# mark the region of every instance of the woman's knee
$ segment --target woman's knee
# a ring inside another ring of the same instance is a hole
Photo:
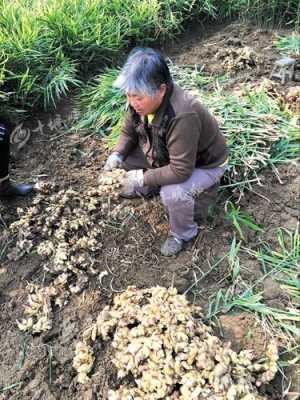
[[[191,197],[187,191],[179,184],[174,184],[170,185],[166,185],[161,187],[160,195],[163,203],[167,206],[170,205],[179,204],[183,204],[181,203],[187,204],[187,202],[191,201]]]

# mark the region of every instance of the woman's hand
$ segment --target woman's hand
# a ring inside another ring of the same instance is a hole
[[[144,186],[144,174],[142,169],[138,169],[140,170],[132,170],[127,172],[122,183],[125,192],[132,192],[136,189],[140,188]]]
[[[123,156],[120,154],[116,152],[113,152],[108,158],[103,168],[106,171],[112,171],[113,169],[120,168],[122,164],[123,160]]]

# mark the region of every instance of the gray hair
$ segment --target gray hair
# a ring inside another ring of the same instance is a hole
[[[166,62],[160,52],[150,48],[135,48],[130,53],[127,60],[114,84],[114,86],[125,92],[133,94],[155,96],[159,89],[161,84],[167,84],[172,81],[168,66],[167,66]]]

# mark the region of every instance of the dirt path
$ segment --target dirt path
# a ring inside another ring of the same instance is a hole
[[[116,383],[115,372],[109,361],[109,348],[99,342],[96,349],[97,358],[92,388],[81,387],[76,381],[72,363],[74,346],[82,331],[97,315],[104,305],[109,303],[115,294],[131,284],[141,288],[159,285],[177,287],[180,292],[187,290],[200,275],[201,271],[205,273],[211,264],[228,254],[235,230],[224,218],[222,198],[218,207],[211,218],[201,226],[200,234],[190,248],[175,259],[167,259],[161,256],[159,250],[168,228],[163,208],[158,200],[145,203],[141,200],[125,203],[137,210],[135,217],[130,219],[121,229],[111,229],[103,244],[103,249],[97,253],[98,274],[90,275],[83,291],[70,297],[65,307],[54,309],[52,330],[40,335],[24,334],[17,329],[15,320],[23,318],[23,305],[26,300],[28,282],[42,284],[50,278],[42,268],[44,261],[34,251],[15,262],[3,256],[0,260],[0,400],[105,399],[108,387],[113,387]],[[12,176],[18,180],[30,181],[51,180],[61,189],[72,188],[83,192],[94,186],[106,156],[101,139],[95,136],[83,138],[75,134],[64,134],[61,129],[51,131],[49,128],[33,135],[27,147],[12,165]],[[263,175],[263,186],[254,188],[259,195],[249,194],[241,201],[242,208],[266,229],[263,238],[259,233],[247,232],[247,246],[254,248],[262,238],[275,244],[276,228],[283,227],[293,230],[297,223],[299,207],[299,166],[290,164],[279,168],[280,180],[272,173],[267,171]],[[270,50],[271,33],[246,28],[241,32],[240,27],[235,26],[222,30],[199,44],[199,37],[195,36],[191,42],[172,54],[176,62],[193,64],[203,60],[210,60],[210,64],[206,63],[207,72],[224,72],[215,61],[216,47],[230,46],[230,39],[239,47],[239,41],[254,45],[268,62],[264,62],[257,68],[239,72],[230,84],[234,85],[247,79],[252,80],[267,74],[276,54]],[[196,292],[190,291],[189,296],[206,308],[210,295],[220,288],[226,286],[227,264],[225,260],[196,287]],[[1,219],[7,225],[17,219],[17,207],[25,208],[31,204],[32,198],[0,203]],[[244,280],[250,283],[262,275],[258,262],[244,255],[241,261],[241,274]],[[6,236],[4,224],[0,221],[2,244],[12,250],[14,241]],[[61,111],[63,117],[70,114],[70,105],[66,104]],[[44,115],[41,119],[44,125],[50,116]],[[283,299],[274,297],[273,306]],[[100,273],[107,273],[103,279],[99,280]],[[34,120],[29,123],[34,127],[38,123]],[[11,385],[16,385],[10,390],[6,389]]]

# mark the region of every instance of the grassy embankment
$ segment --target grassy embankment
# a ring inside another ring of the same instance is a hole
[[[121,53],[133,45],[149,44],[159,40],[171,38],[183,29],[189,20],[197,18],[203,22],[207,19],[220,20],[239,17],[250,18],[259,23],[270,25],[287,22],[299,27],[300,23],[300,7],[297,1],[268,0],[244,1],[207,0],[203,1],[171,0],[142,1],[96,0],[48,0],[0,0],[0,113],[12,116],[18,110],[30,111],[38,107],[51,108],[75,86],[79,86],[88,74],[118,60]],[[19,118],[26,116],[19,112]]]
[[[207,6],[185,0],[177,2],[170,0],[149,2],[145,0],[136,2],[131,0],[119,1],[78,0],[48,1],[34,0],[30,2],[26,0],[0,0],[0,91],[3,111],[12,109],[8,105],[29,111],[34,108],[41,107],[48,109],[54,106],[72,87],[80,85],[82,80],[95,69],[99,71],[104,65],[110,64],[119,57],[121,52],[135,44],[148,44],[160,38],[169,38],[179,32],[184,21],[203,11]]]

